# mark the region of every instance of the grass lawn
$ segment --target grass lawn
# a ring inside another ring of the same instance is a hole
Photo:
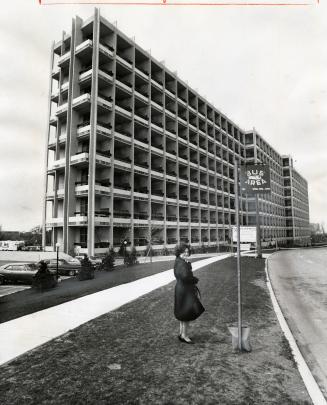
[[[265,283],[264,260],[242,257],[243,281],[244,320],[251,326],[252,353],[233,353],[227,325],[237,321],[236,259],[231,258],[211,265],[196,272],[206,312],[192,324],[190,335],[194,339],[195,345],[187,345],[177,341],[178,323],[173,315],[174,282],[112,312],[98,318],[24,355],[0,368],[0,391],[2,404],[166,404],[279,404],[312,404],[292,358],[289,347],[283,336],[273,310]]]

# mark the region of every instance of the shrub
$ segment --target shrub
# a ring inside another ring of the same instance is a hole
[[[33,285],[32,283],[33,288],[35,288],[39,290],[44,290],[53,288],[57,285],[57,281],[56,276],[50,273],[47,273],[43,274],[36,274],[33,280]]]
[[[126,252],[126,254],[124,258],[124,264],[128,266],[132,266],[136,264],[138,264],[137,257],[137,253],[135,248],[134,246],[130,252]]]
[[[78,276],[79,281],[82,281],[95,278],[94,277],[94,269],[90,261],[86,256],[81,262],[81,266]]]
[[[111,271],[114,269],[115,257],[115,253],[113,248],[111,248],[106,254],[104,258],[102,260],[102,269],[106,271]]]

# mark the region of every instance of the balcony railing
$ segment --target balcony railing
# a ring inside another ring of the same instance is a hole
[[[108,129],[112,129],[112,127],[111,123],[107,123],[99,120],[98,119],[97,124],[103,127]]]
[[[109,241],[105,241],[107,242],[96,242],[94,245],[95,248],[109,248],[110,244]]]
[[[160,196],[164,196],[164,192],[160,190],[154,190],[152,189],[151,193],[154,195]]]
[[[134,213],[134,219],[148,219],[149,215],[147,212],[141,212],[137,213]]]
[[[146,121],[150,120],[149,119],[149,116],[146,114],[142,113],[138,111],[135,111],[135,114],[139,117],[145,120]]]
[[[134,246],[146,246],[148,244],[148,240],[145,238],[134,238]]]
[[[111,213],[108,211],[104,209],[100,209],[102,210],[95,211],[95,216],[100,217],[110,217]]]
[[[114,215],[115,217],[124,218],[129,218],[131,217],[131,213],[127,210],[114,210]]]
[[[90,121],[85,121],[77,125],[77,129],[87,126],[91,125],[90,124]]]
[[[105,44],[100,43],[99,46],[99,50],[107,56],[109,56],[111,59],[113,56],[114,48],[112,46]]]
[[[151,217],[151,219],[160,220],[164,221],[162,220],[164,220],[164,216],[161,214],[152,214]]]
[[[89,66],[88,66],[80,70],[79,74],[82,74],[92,69],[92,65],[91,65]]]
[[[138,162],[136,163],[135,161],[135,165],[136,165],[145,169],[148,169],[149,167],[148,163],[146,162]]]
[[[164,240],[160,238],[153,238],[152,241],[152,245],[162,245],[164,242]]]
[[[85,242],[76,242],[75,241],[74,246],[79,246],[84,249],[85,248],[87,248],[87,243]]]
[[[110,151],[110,150],[103,151],[99,150],[96,150],[96,154],[101,156],[110,158],[112,155]]]
[[[135,192],[147,194],[149,191],[147,187],[135,187],[134,190]]]
[[[75,211],[74,214],[75,216],[79,215],[77,216],[86,216],[88,215],[87,211]]]
[[[100,43],[101,46],[105,48],[107,48],[112,52],[114,52],[114,47],[108,44],[106,44]]]
[[[98,95],[100,97],[109,102],[112,102],[113,100],[111,96],[108,96],[104,94],[99,92]]]
[[[131,185],[128,183],[124,183],[122,184],[115,184],[115,188],[120,189],[127,190],[127,191],[131,190]]]

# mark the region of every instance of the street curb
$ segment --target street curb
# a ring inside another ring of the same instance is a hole
[[[286,321],[279,305],[276,297],[269,277],[268,268],[268,258],[265,265],[265,269],[267,281],[267,285],[270,295],[273,306],[275,312],[281,328],[285,336],[288,341],[292,351],[293,356],[300,374],[310,397],[314,405],[327,405],[327,402],[322,393],[307,364],[301,353],[299,348],[293,335]]]

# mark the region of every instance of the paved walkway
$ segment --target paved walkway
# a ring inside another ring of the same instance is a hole
[[[30,286],[22,285],[24,286],[18,285],[1,285],[0,288],[0,297],[4,297],[4,296],[8,295],[31,288]]]
[[[108,312],[112,311],[133,300],[175,280],[172,268],[166,271],[95,293],[40,311],[0,324],[0,365],[5,363],[26,352],[54,338],[59,336],[80,325]],[[230,253],[217,256],[197,261],[193,265],[193,270],[197,270],[210,264],[230,256]]]

